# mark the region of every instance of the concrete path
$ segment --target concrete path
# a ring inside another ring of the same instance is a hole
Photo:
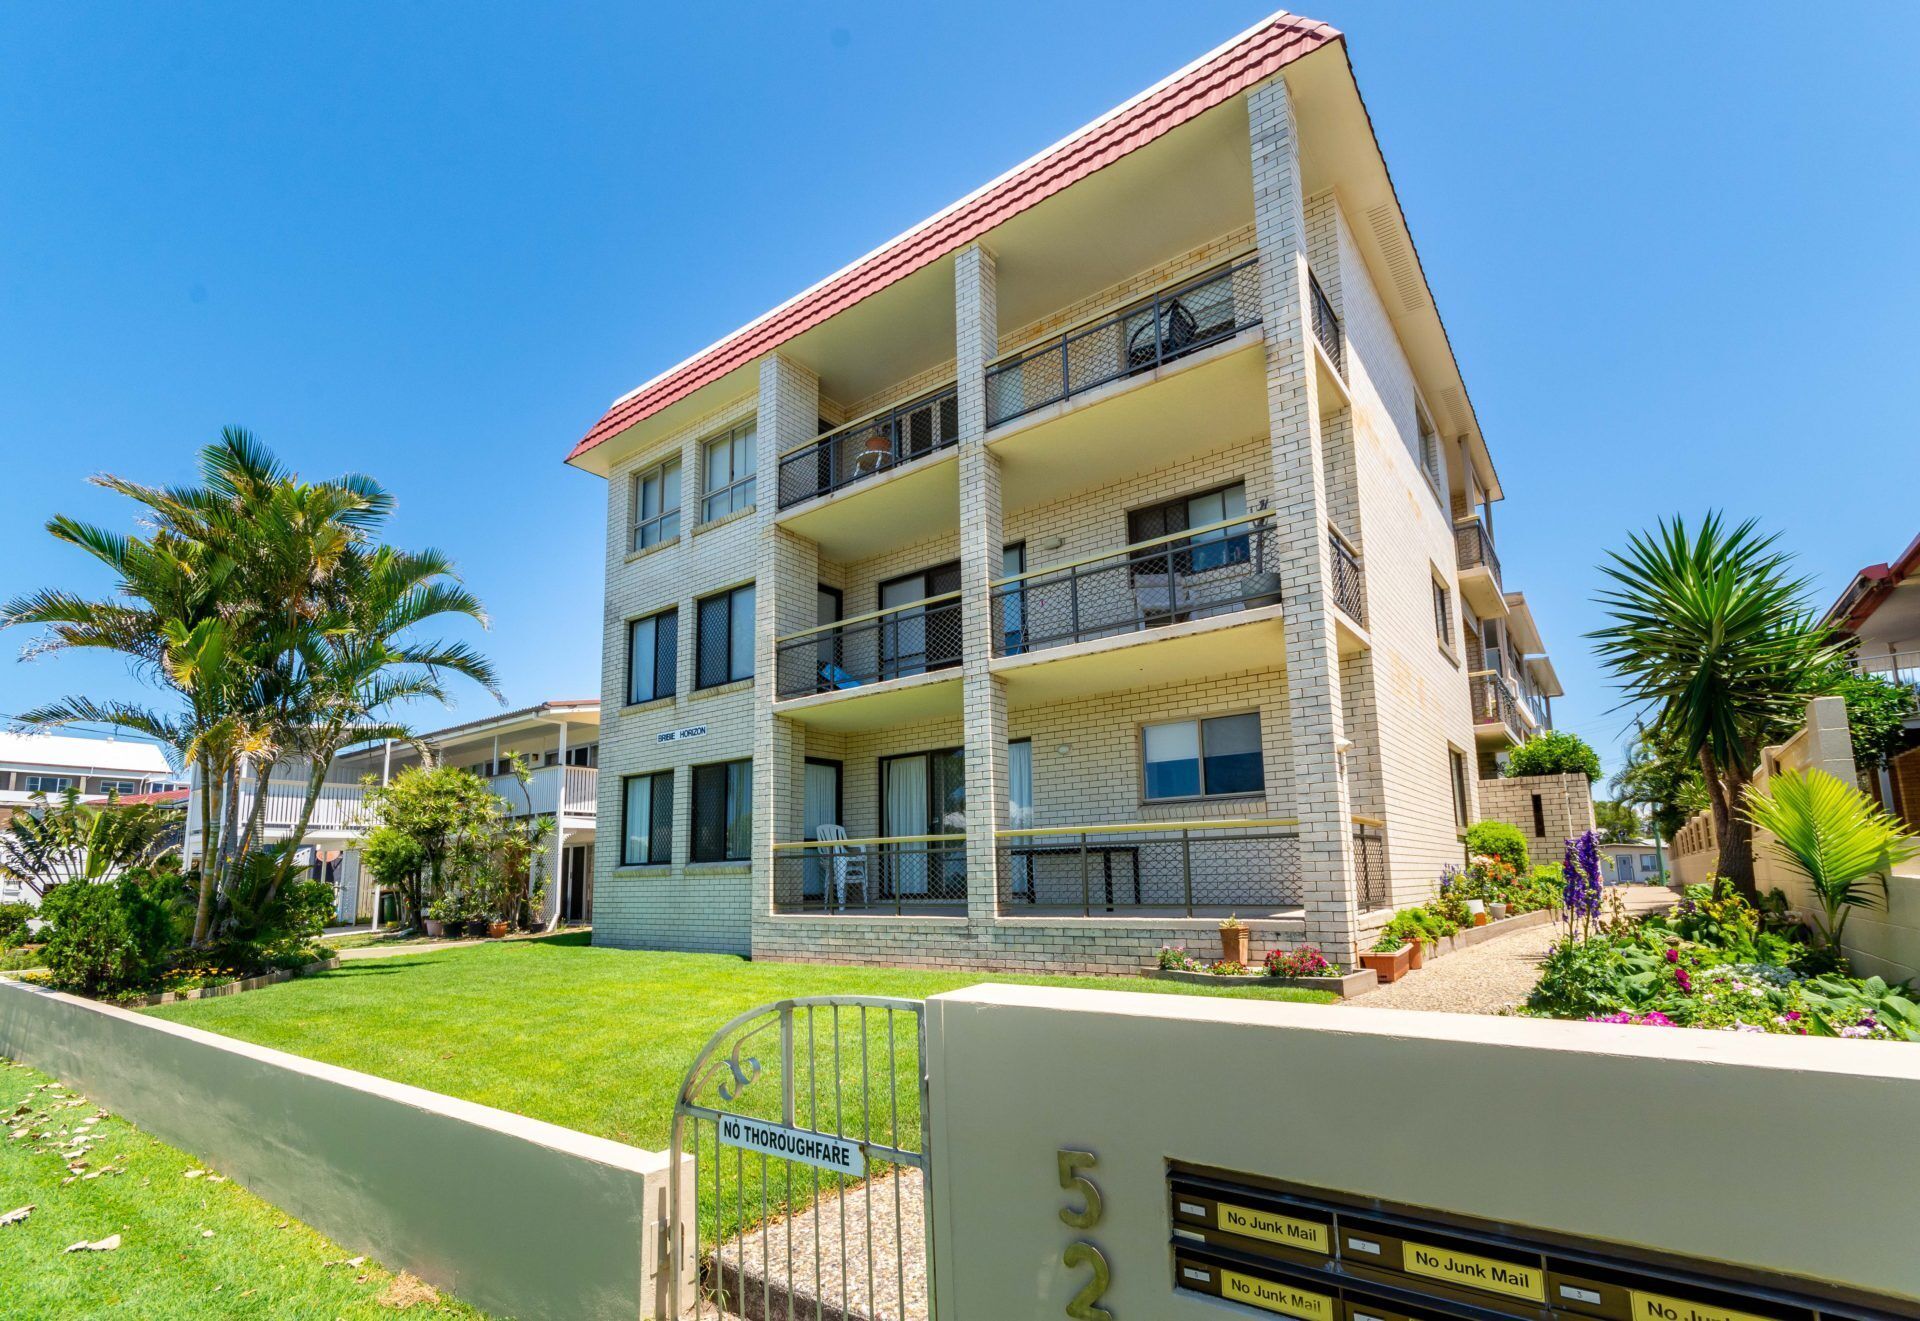
[[[1565,924],[1552,923],[1528,928],[1428,963],[1422,970],[1406,974],[1396,982],[1340,1003],[1368,1007],[1488,1014],[1506,1012],[1524,1003],[1540,976],[1540,964],[1550,947],[1564,937]],[[1679,891],[1665,886],[1609,886],[1605,894],[1621,896],[1631,916],[1667,909],[1679,899]]]

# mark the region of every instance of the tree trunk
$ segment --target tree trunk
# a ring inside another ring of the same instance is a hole
[[[1729,766],[1725,773],[1726,793],[1729,800],[1729,822],[1727,834],[1721,845],[1719,862],[1721,871],[1750,902],[1758,903],[1759,896],[1755,874],[1753,840],[1754,828],[1744,805],[1749,778],[1743,767]]]
[[[214,831],[215,776],[211,757],[202,756],[200,765],[201,793],[201,828],[200,885],[192,942],[193,947],[204,946],[210,921],[215,879],[217,840]]]
[[[293,833],[282,852],[271,881],[266,899],[270,905],[292,873],[294,855],[302,843],[325,782],[325,778],[332,757],[314,757],[302,809]]]

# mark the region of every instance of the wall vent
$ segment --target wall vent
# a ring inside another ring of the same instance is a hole
[[[1380,250],[1404,311],[1411,312],[1424,307],[1428,300],[1418,264],[1410,245],[1403,236],[1397,209],[1393,203],[1384,203],[1367,211],[1367,223]]]

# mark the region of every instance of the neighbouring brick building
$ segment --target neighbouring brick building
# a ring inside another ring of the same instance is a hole
[[[1558,692],[1523,607],[1500,583],[1487,516],[1500,485],[1336,31],[1286,14],[1264,22],[855,263],[617,400],[568,459],[608,480],[600,809],[611,840],[596,851],[595,941],[613,945],[738,951],[760,957],[1065,969],[1138,969],[1163,942],[1213,949],[1219,919],[1235,912],[1252,927],[1254,951],[1314,940],[1345,962],[1394,905],[1426,897],[1475,816],[1483,745],[1525,732],[1519,706]]]

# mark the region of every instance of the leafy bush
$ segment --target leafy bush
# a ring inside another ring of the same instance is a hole
[[[42,948],[38,946],[15,947],[0,950],[0,972],[7,972],[44,967],[44,957]]]
[[[251,855],[234,869],[228,891],[220,897],[215,929],[221,934],[208,953],[213,966],[230,968],[242,977],[283,965],[310,961],[311,947],[335,909],[332,886],[302,877],[275,888],[277,856],[266,850]]]
[[[1513,748],[1510,752],[1503,772],[1506,778],[1576,773],[1585,775],[1590,782],[1599,780],[1602,770],[1600,758],[1593,748],[1578,736],[1569,732],[1550,730],[1541,733]]]
[[[1465,842],[1469,855],[1474,857],[1489,856],[1501,859],[1517,874],[1528,872],[1531,865],[1525,837],[1517,827],[1505,822],[1488,820],[1479,822],[1469,828]]]
[[[1285,978],[1336,977],[1340,975],[1339,967],[1328,960],[1319,946],[1308,944],[1291,950],[1274,949],[1265,957],[1264,970],[1268,976]]]
[[[137,992],[156,983],[178,939],[182,918],[177,874],[132,871],[111,882],[69,881],[51,888],[42,899],[42,915],[53,925],[42,954],[54,986],[96,996]]]
[[[0,903],[0,951],[25,942],[28,935],[28,922],[35,914],[34,906],[24,902]]]

